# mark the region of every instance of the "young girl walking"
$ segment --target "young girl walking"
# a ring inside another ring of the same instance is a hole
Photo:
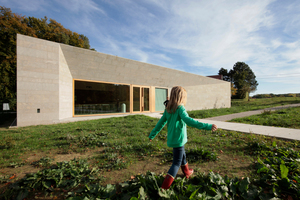
[[[152,141],[165,125],[167,123],[168,134],[167,137],[167,146],[173,148],[173,163],[166,176],[163,182],[162,187],[164,189],[169,189],[180,167],[187,179],[193,174],[193,169],[189,169],[188,164],[186,160],[186,155],[184,147],[187,141],[187,130],[186,125],[188,125],[200,129],[216,131],[218,127],[214,124],[201,123],[189,117],[184,106],[187,100],[187,95],[186,91],[183,87],[179,86],[172,87],[170,98],[162,117],[151,132],[149,136],[150,141]]]

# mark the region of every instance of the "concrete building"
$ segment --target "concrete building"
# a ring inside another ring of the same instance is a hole
[[[163,104],[173,86],[178,85],[182,86],[187,90],[188,98],[186,109],[191,110],[231,107],[231,100],[230,83],[224,81],[176,70],[141,62],[101,53],[94,51],[17,34],[17,126],[23,126],[58,123],[68,118],[78,117],[90,115],[98,115],[126,113],[160,112],[164,110]]]

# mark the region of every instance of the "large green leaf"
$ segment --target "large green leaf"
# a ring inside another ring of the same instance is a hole
[[[47,189],[51,189],[51,181],[42,181],[42,185]]]
[[[171,196],[173,192],[173,190],[169,189],[168,190],[162,189],[160,188],[158,191],[159,196],[165,198],[171,198]]]
[[[190,196],[189,199],[192,199],[190,200],[194,199],[195,195],[199,192],[197,191],[201,188],[199,188],[193,192]]]
[[[231,180],[229,186],[230,191],[233,195],[234,197],[237,193],[239,181],[237,178],[235,178]]]
[[[141,186],[139,190],[139,200],[145,200],[146,198],[146,194],[143,187]]]
[[[287,178],[289,170],[284,164],[282,164],[280,165],[281,177],[282,179]]]
[[[248,188],[249,189],[250,180],[248,177],[243,179],[240,181],[239,187],[239,191],[243,193],[247,193]]]

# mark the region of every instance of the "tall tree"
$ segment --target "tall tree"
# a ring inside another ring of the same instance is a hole
[[[233,76],[232,78],[233,73],[232,68],[228,73],[228,70],[223,68],[221,68],[218,73],[218,74],[223,76],[223,80],[230,82],[231,82],[231,96],[232,96],[236,95],[237,91],[236,87],[235,89],[232,79],[233,81]]]
[[[35,31],[27,26],[23,23],[24,17],[16,14],[12,13],[10,9],[1,6],[0,9],[0,69],[0,100],[8,102],[12,99],[16,99],[16,34],[18,33],[36,37]]]
[[[237,62],[233,67],[233,81],[234,85],[237,89],[237,96],[240,98],[245,98],[248,93],[248,98],[250,93],[255,91],[257,89],[258,83],[256,80],[256,77],[254,73],[248,65],[243,62]]]
[[[242,62],[237,62],[229,72],[228,71],[227,69],[221,68],[219,71],[219,75],[223,75],[223,80],[230,81],[233,85],[232,89],[232,94],[234,94],[239,98],[243,99],[244,98],[252,92],[253,92],[257,89],[258,83],[256,80],[256,76],[255,75],[251,69],[246,63]],[[233,92],[234,88],[237,90],[235,94],[235,92]]]
[[[233,74],[233,72],[231,69],[228,73],[228,70],[223,68],[221,68],[218,73],[219,75],[223,75],[223,80],[227,81],[232,82],[233,76],[232,78]]]
[[[0,6],[0,71],[0,101],[15,101],[16,95],[16,37],[17,33],[21,34],[35,37],[61,43],[68,44],[74,46],[83,48],[90,49],[89,39],[84,35],[73,32],[68,29],[64,28],[61,24],[52,19],[50,19],[48,24],[48,18],[46,17],[40,19],[33,17],[27,17],[19,15],[14,13],[8,8]]]

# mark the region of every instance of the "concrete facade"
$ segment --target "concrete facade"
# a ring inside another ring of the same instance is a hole
[[[194,110],[230,107],[231,98],[230,83],[224,81],[159,66],[105,54],[94,51],[48,41],[18,34],[17,37],[17,126],[22,126],[57,123],[67,118],[72,118],[74,105],[73,98],[73,80],[81,80],[107,82],[114,83],[146,86],[155,87],[171,88],[176,85],[184,86],[188,93],[188,101],[186,106],[187,110]]]

